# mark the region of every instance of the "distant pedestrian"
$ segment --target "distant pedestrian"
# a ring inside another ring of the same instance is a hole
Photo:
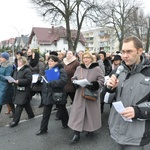
[[[100,51],[99,53],[100,57],[104,64],[105,68],[105,76],[108,76],[112,70],[112,66],[111,62],[106,56],[106,52],[104,51]]]
[[[28,51],[27,52],[29,65],[32,73],[32,75],[37,74],[38,74],[38,79],[36,83],[32,83],[31,88],[31,100],[32,98],[36,93],[40,93],[41,98],[41,102],[39,106],[39,108],[43,106],[43,102],[41,94],[42,89],[42,85],[41,81],[42,79],[42,75],[44,75],[45,66],[44,61],[43,63],[40,59],[39,53],[38,52],[34,52],[32,49],[28,49]]]

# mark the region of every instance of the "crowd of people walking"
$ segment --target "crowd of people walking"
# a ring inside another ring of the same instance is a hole
[[[35,94],[39,93],[41,97],[41,101],[39,108],[43,109],[43,114],[39,130],[36,133],[37,136],[48,132],[48,125],[53,107],[55,104],[57,110],[56,117],[57,119],[61,120],[63,129],[69,128],[73,130],[72,138],[69,140],[72,145],[80,141],[80,134],[84,131],[86,132],[86,136],[91,137],[95,131],[101,128],[101,116],[104,111],[105,97],[107,93],[113,94],[113,98],[111,98],[110,106],[111,108],[109,120],[109,127],[111,136],[117,144],[116,150],[144,150],[144,146],[150,142],[150,110],[149,106],[150,96],[150,72],[149,74],[150,63],[149,58],[146,57],[143,52],[143,46],[141,40],[134,36],[131,36],[124,39],[121,52],[119,53],[110,55],[104,51],[98,52],[100,53],[79,51],[78,53],[74,53],[72,50],[68,50],[66,53],[62,52],[52,51],[50,53],[46,53],[43,57],[37,52],[31,49],[20,51],[16,52],[16,57],[14,62],[10,62],[9,59],[10,55],[6,52],[0,53],[0,114],[2,109],[2,106],[6,104],[8,108],[8,112],[6,114],[12,113],[12,120],[8,126],[11,128],[18,126],[23,109],[27,112],[28,119],[34,118],[35,116],[30,103]],[[67,97],[70,97],[72,106],[69,114],[66,108]],[[120,112],[117,111],[114,106],[118,102],[124,105],[124,109]],[[120,65],[124,68],[118,73],[116,78],[115,74]],[[106,82],[105,78],[107,75],[109,79]]]

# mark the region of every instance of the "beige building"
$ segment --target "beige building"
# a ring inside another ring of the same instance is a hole
[[[83,30],[82,33],[84,37],[86,40],[85,48],[87,51],[98,52],[101,50],[103,50],[107,52],[113,52],[118,50],[118,43],[113,30],[109,28],[105,27],[106,28],[100,27],[96,27],[98,28],[92,28],[88,30]]]

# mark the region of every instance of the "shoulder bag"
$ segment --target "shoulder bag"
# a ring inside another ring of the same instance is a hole
[[[96,101],[98,97],[98,91],[96,90],[97,91],[92,91],[86,88],[83,88],[82,91],[82,97],[83,97],[89,100]]]
[[[82,97],[83,97],[89,100],[96,101],[98,97],[98,91],[97,90],[93,91],[88,89],[89,88],[82,88]],[[81,80],[82,78],[82,67],[81,69]]]
[[[54,92],[52,93],[52,97],[54,104],[64,103],[63,102],[65,101],[66,97],[66,93],[60,92]]]

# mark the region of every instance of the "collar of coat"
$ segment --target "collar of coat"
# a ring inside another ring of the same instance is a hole
[[[124,61],[123,60],[122,64],[124,67],[124,72],[129,73],[133,75],[133,74],[140,73],[143,69],[148,68],[150,67],[150,62],[145,56],[141,55],[141,62],[140,63],[133,66],[132,67],[131,69],[126,65]]]
[[[85,64],[81,64],[80,66],[85,69],[91,69],[96,67],[99,66],[97,62],[93,63],[88,67],[90,68],[86,68]]]
[[[63,64],[59,63],[57,64],[52,68],[54,68],[58,67],[59,71],[61,68],[64,68]],[[46,69],[47,70],[50,68],[47,66]]]
[[[73,57],[69,59],[65,58],[63,60],[64,64],[67,65],[71,63],[76,60],[76,57],[74,55]]]
[[[9,61],[2,62],[1,61],[0,66],[4,67],[13,66],[13,64],[8,60]]]
[[[23,69],[28,68],[30,69],[29,65],[25,65],[23,66],[18,70],[18,66],[16,69],[17,71],[21,70],[25,70]]]

